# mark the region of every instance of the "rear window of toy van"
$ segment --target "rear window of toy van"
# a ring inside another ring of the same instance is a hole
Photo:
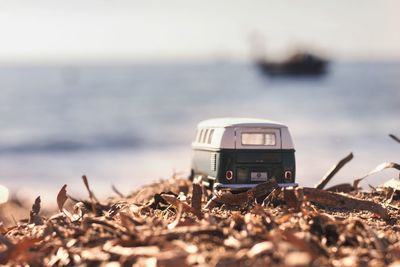
[[[249,133],[243,132],[241,135],[241,143],[242,145],[253,146],[275,146],[276,144],[276,138],[275,133],[265,133],[247,132]]]

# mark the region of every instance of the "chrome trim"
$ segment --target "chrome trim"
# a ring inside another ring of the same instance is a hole
[[[280,187],[297,187],[298,185],[298,183],[282,183],[278,184]]]
[[[214,189],[220,188],[224,188],[241,189],[252,188],[258,185],[259,184],[229,184],[215,183],[214,185]],[[296,183],[281,183],[277,185],[280,187],[296,187],[299,185]]]

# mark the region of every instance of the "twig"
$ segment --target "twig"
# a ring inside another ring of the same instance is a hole
[[[83,174],[82,179],[89,194],[90,199],[92,200],[92,198],[95,202],[99,202],[97,198],[95,196],[93,192],[90,188],[87,177],[88,176],[84,175]]]
[[[83,174],[82,179],[87,190],[89,194],[89,197],[91,201],[92,211],[95,215],[96,213],[96,205],[98,202],[97,198],[94,195],[89,186],[88,180],[85,174],[84,176]]]
[[[125,196],[114,186],[116,185],[112,184],[112,189],[119,197],[123,198]]]
[[[353,154],[351,152],[350,154],[341,160],[329,170],[327,174],[321,179],[319,183],[314,186],[315,188],[319,189],[323,189],[326,185],[341,168],[345,165],[353,158]]]
[[[389,134],[389,138],[390,136],[391,138],[399,143],[400,143],[400,138],[399,138],[396,136],[392,134]]]

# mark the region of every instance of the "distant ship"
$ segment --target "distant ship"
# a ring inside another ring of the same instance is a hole
[[[315,75],[315,76],[324,74],[327,72],[328,60],[308,52],[299,52],[294,54],[287,59],[281,62],[274,62],[263,59],[257,59],[256,62],[257,67],[264,73],[268,75],[291,75],[295,76],[299,75],[311,75],[309,76]]]

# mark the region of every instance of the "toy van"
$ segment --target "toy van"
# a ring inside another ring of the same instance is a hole
[[[205,186],[215,189],[228,189],[235,190],[248,189],[262,182],[275,178],[279,185],[284,187],[293,186],[298,186],[295,182],[295,151],[293,145],[292,139],[287,126],[283,124],[267,120],[246,118],[218,118],[203,121],[198,124],[196,138],[192,144],[193,152],[191,176],[194,179],[200,179]]]

